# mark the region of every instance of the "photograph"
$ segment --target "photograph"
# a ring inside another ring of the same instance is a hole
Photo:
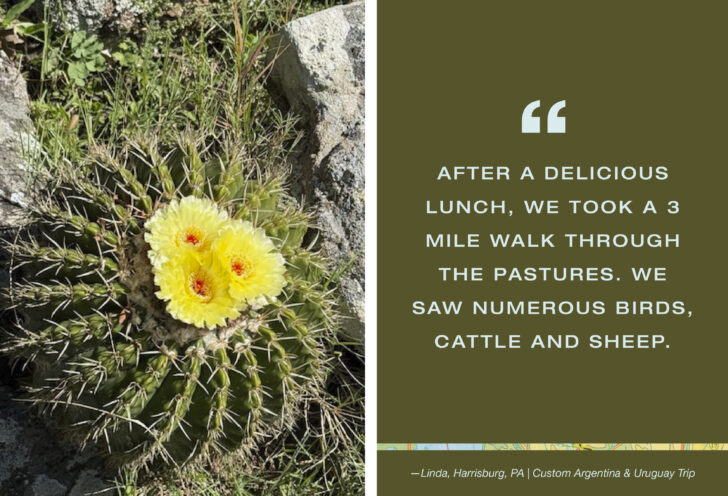
[[[0,496],[127,496],[364,495],[364,361],[365,3],[329,0],[0,0]]]

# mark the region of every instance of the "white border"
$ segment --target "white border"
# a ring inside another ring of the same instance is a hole
[[[377,4],[376,0],[366,0],[365,5],[365,226],[365,373],[366,402],[365,413],[365,479],[367,496],[375,496],[377,492],[377,272]]]

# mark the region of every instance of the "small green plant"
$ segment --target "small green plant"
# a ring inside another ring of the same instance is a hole
[[[102,72],[105,67],[105,59],[102,53],[104,49],[104,45],[96,35],[89,35],[83,31],[79,31],[74,33],[71,39],[70,50],[70,59],[67,64],[67,74],[70,80],[75,84],[79,86],[84,86],[87,78],[92,73]]]
[[[140,58],[135,45],[132,41],[127,39],[120,42],[112,53],[112,58],[122,67],[132,67],[140,64]]]
[[[35,23],[19,20],[20,16],[33,4],[35,0],[25,0],[12,6],[4,14],[0,15],[0,49],[13,53],[16,46],[21,45],[24,37],[36,37],[38,33],[44,29],[44,23]]]

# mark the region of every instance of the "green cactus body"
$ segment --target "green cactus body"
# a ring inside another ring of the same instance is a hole
[[[306,395],[321,387],[327,371],[326,351],[332,335],[332,308],[324,284],[327,275],[323,259],[301,246],[309,219],[282,190],[280,180],[262,178],[235,154],[225,153],[213,157],[201,155],[192,142],[185,142],[163,155],[153,145],[133,145],[127,152],[114,155],[98,151],[88,166],[77,172],[65,172],[37,209],[35,227],[11,245],[12,281],[7,296],[8,307],[16,312],[19,324],[4,348],[33,366],[34,380],[27,393],[37,404],[54,413],[81,441],[100,445],[115,465],[144,466],[163,461],[175,465],[236,450],[249,451],[296,419]],[[145,221],[171,200],[189,195],[212,200],[233,219],[245,219],[264,230],[286,260],[285,287],[279,296],[245,308],[239,317],[213,329],[196,327],[174,319],[155,295],[156,287],[144,239]]]

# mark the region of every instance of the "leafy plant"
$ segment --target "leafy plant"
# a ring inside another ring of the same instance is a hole
[[[87,78],[89,74],[103,71],[105,67],[105,59],[102,53],[104,49],[104,45],[95,34],[89,35],[83,31],[76,31],[71,38],[70,51],[70,59],[67,65],[67,75],[73,83],[79,86],[84,86]]]
[[[4,15],[0,19],[0,49],[12,52],[19,45],[23,42],[23,37],[36,37],[38,32],[44,29],[44,23],[36,23],[20,21],[20,16],[33,4],[35,0],[25,0],[10,7]]]
[[[139,54],[137,52],[137,47],[132,41],[127,39],[120,42],[112,53],[112,58],[122,67],[129,67],[138,66],[141,62]]]
[[[0,21],[0,29],[6,29],[15,23],[22,13],[26,11],[34,2],[36,0],[25,0],[9,8]]]

